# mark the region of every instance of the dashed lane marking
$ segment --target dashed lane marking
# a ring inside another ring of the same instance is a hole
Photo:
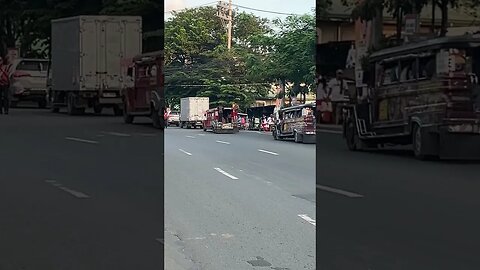
[[[178,149],[178,150],[187,155],[191,156],[192,154],[182,149]]]
[[[316,187],[318,189],[325,191],[334,193],[352,198],[361,198],[365,196],[359,194],[343,190],[317,184]]]
[[[234,180],[237,180],[238,178],[226,172],[219,168],[214,168],[215,170],[230,178]]]
[[[217,140],[216,142],[218,143],[230,145],[232,143],[228,142]]]
[[[45,182],[50,184],[55,187],[59,188],[59,189],[64,191],[77,198],[82,199],[89,198],[89,196],[84,193],[70,189],[57,182],[54,180],[46,180]]]
[[[196,138],[193,136],[185,136],[188,138]]]
[[[64,139],[78,142],[80,142],[93,144],[97,144],[100,142],[96,141],[88,140],[72,137],[67,137]]]
[[[102,133],[114,136],[123,137],[132,137],[130,136],[132,135],[123,133],[115,132],[102,132]]]
[[[308,216],[309,215],[303,214],[299,214],[301,215],[297,215],[301,218],[314,226],[316,226],[316,221]]]
[[[258,149],[259,152],[261,152],[277,156],[280,154],[273,152],[261,149]]]

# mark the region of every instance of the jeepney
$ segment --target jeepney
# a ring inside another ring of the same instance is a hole
[[[272,130],[272,134],[275,140],[288,139],[293,138],[296,143],[315,143],[316,139],[316,124],[315,115],[316,103],[311,103],[309,104],[305,104],[282,108],[275,114],[275,124]]]
[[[480,159],[480,88],[478,76],[480,75],[480,37],[469,35],[465,36],[437,38],[382,50],[370,55],[366,74],[368,89],[367,99],[355,98],[346,111],[343,133],[347,145],[350,150],[360,150],[364,148],[374,148],[391,144],[398,145],[411,145],[415,156],[419,159],[438,157],[442,159]]]
[[[125,123],[129,124],[133,123],[135,117],[151,117],[154,127],[163,129],[165,125],[164,111],[165,112],[163,89],[164,76],[163,71],[163,51],[157,51],[140,55],[133,58],[132,64],[128,69],[128,74],[133,82],[133,86],[125,88],[122,94],[124,110],[123,118]]]
[[[235,133],[239,132],[239,128],[238,123],[236,119],[236,113],[234,108],[224,107],[218,107],[207,110],[205,114],[205,119],[203,123],[203,130],[205,131],[210,130],[214,133]]]

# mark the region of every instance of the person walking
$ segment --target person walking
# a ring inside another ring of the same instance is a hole
[[[10,98],[10,84],[11,70],[11,66],[7,58],[4,60],[1,56],[0,59],[0,114],[4,114],[2,113],[9,114]]]
[[[336,71],[336,77],[330,80],[328,86],[328,95],[332,101],[334,116],[335,124],[339,124],[341,119],[342,113],[342,103],[347,101],[348,90],[348,86],[347,82],[343,79],[343,71],[340,69]]]

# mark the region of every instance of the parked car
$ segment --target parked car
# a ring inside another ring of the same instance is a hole
[[[12,102],[12,106],[16,106],[17,102],[30,101],[37,102],[40,108],[45,108],[47,104],[47,74],[49,61],[45,59],[31,59],[21,58],[15,60],[13,63],[13,76],[11,86],[11,90],[13,95]]]
[[[168,124],[170,126],[174,125],[178,127],[180,126],[180,113],[177,111],[173,111],[169,113]]]

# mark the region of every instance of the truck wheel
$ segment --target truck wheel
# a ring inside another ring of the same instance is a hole
[[[68,94],[67,97],[67,113],[70,115],[76,115],[77,113],[74,103],[74,96],[72,94]]]
[[[417,124],[415,124],[413,130],[413,136],[412,141],[414,154],[417,159],[422,160],[426,160],[427,158],[427,154],[426,156],[424,148],[425,142],[425,137],[422,131],[422,128]]]
[[[115,117],[116,116],[121,116],[123,115],[123,111],[119,105],[114,105],[113,108]]]

